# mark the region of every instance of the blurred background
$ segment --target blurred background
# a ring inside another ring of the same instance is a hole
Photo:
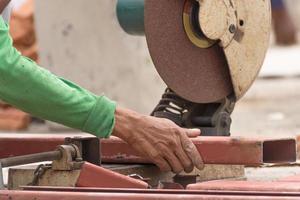
[[[116,0],[13,0],[13,12],[10,25],[15,47],[24,54],[59,76],[65,77],[98,94],[104,93],[121,105],[146,114],[150,113],[160,98],[165,86],[153,67],[147,48],[145,38],[126,34],[119,26],[116,15]],[[260,75],[254,85],[243,99],[238,103],[233,116],[232,135],[280,135],[287,136],[300,134],[300,47],[298,43],[300,24],[300,0],[272,0],[273,31],[268,53]],[[10,131],[49,132],[65,132],[71,130],[56,124],[37,119],[2,102],[0,106],[0,129],[4,132]]]

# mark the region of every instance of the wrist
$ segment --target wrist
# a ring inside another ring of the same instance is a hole
[[[117,106],[115,113],[115,126],[113,130],[112,135],[113,135],[122,139],[126,141],[128,141],[132,136],[133,131],[131,130],[135,128],[135,126],[141,117],[141,115],[131,110],[126,109],[118,107]]]

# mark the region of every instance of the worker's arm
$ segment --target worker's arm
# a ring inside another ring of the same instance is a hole
[[[0,99],[34,115],[35,116],[57,122],[73,128],[79,129],[83,131],[88,132],[100,137],[107,137],[111,134],[114,122],[115,103],[111,101],[104,96],[97,96],[64,79],[59,78],[48,71],[40,67],[28,58],[22,56],[12,45],[12,40],[9,34],[8,27],[0,16]]]
[[[8,33],[8,27],[0,16],[0,99],[34,115],[38,117],[53,121],[87,132],[91,133],[99,137],[108,137],[112,133],[128,142],[136,151],[149,158],[163,170],[171,170],[177,173],[183,170],[190,172],[195,167],[202,168],[203,164],[200,156],[195,147],[187,136],[199,136],[200,130],[188,130],[179,127],[169,120],[156,118],[139,114],[130,110],[119,108],[116,109],[115,103],[104,96],[97,96],[82,88],[66,80],[59,78],[27,58],[22,56],[12,45],[12,41]]]

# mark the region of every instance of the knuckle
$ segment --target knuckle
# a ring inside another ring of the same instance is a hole
[[[152,158],[151,156],[152,160],[156,161],[154,160],[158,160],[162,157],[161,154],[154,154],[153,156],[152,154]]]
[[[177,146],[177,142],[174,140],[171,139],[167,141],[167,143],[168,147],[175,148]]]
[[[189,140],[183,141],[183,148],[186,150],[184,151],[191,152],[196,150],[196,149],[193,143],[188,139]]]
[[[149,152],[148,157],[153,161],[159,160],[161,157],[160,153],[158,151],[154,150],[150,151]]]

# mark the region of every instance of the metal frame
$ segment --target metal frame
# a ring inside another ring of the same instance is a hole
[[[209,164],[221,164],[244,165],[258,166],[267,163],[290,163],[296,161],[296,143],[295,139],[254,139],[244,138],[222,137],[207,137],[204,136],[192,139],[193,142],[202,156],[204,163]],[[150,163],[152,162],[140,156],[125,142],[117,138],[106,139],[101,141],[102,162],[109,163]]]

